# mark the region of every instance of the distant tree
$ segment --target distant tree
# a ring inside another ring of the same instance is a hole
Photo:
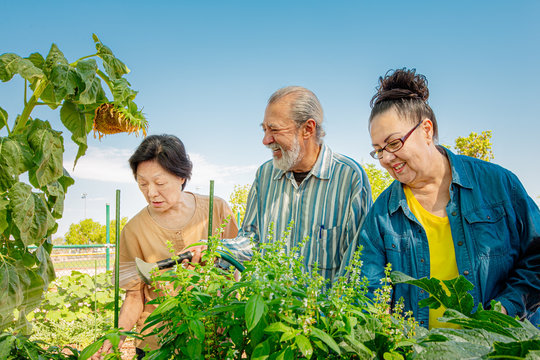
[[[98,244],[106,244],[106,226],[94,221],[91,219],[84,219],[78,223],[70,225],[69,231],[65,234],[65,240],[66,244],[73,245]],[[115,230],[116,224],[115,220],[112,220],[110,226],[110,241],[112,244],[116,243]],[[122,217],[120,224],[120,229],[121,231],[129,219],[126,217]]]
[[[66,243],[70,245],[96,244],[101,243],[102,238],[105,231],[105,227],[101,224],[90,219],[85,219],[75,224],[71,224],[69,229],[65,236]]]
[[[248,194],[251,187],[251,185],[248,184],[244,185],[235,185],[234,188],[233,193],[231,193],[229,201],[233,212],[239,223],[242,223],[245,213],[247,201]]]
[[[492,150],[492,142],[491,144],[492,131],[488,130],[489,131],[482,131],[481,135],[472,131],[468,137],[458,137],[455,141],[455,145],[454,147],[458,154],[465,155],[477,158],[486,161],[490,161],[494,159],[494,156]]]
[[[370,164],[364,164],[363,167],[367,174],[371,187],[373,201],[375,201],[378,196],[392,183],[394,179],[391,176],[387,171],[377,168],[375,164],[368,163]]]
[[[116,238],[115,234],[116,230],[116,220],[111,220],[110,227],[110,241],[111,245],[116,243]],[[128,221],[128,217],[122,217],[120,223],[120,231],[121,231]],[[106,242],[106,228],[104,225],[103,236],[103,240],[102,244]]]

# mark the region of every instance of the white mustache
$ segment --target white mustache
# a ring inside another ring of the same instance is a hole
[[[283,151],[282,147],[277,144],[268,144],[270,145],[266,145],[266,147],[273,151],[275,150],[279,150]]]

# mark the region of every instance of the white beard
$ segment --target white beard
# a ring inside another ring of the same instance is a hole
[[[300,145],[298,140],[295,136],[291,149],[287,151],[282,148],[281,146],[276,144],[268,145],[267,146],[269,149],[274,150],[279,149],[281,152],[281,158],[273,157],[273,164],[275,168],[285,171],[287,171],[297,165],[300,159]]]

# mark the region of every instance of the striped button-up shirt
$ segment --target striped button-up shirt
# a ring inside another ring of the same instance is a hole
[[[274,168],[272,161],[265,162],[257,171],[255,180],[248,196],[245,218],[237,237],[223,242],[240,261],[250,260],[252,253],[251,237],[254,243],[267,240],[269,229],[273,229],[273,239],[282,237],[291,221],[295,223],[287,243],[287,250],[295,246],[305,238],[309,237],[301,251],[307,269],[311,269],[316,262],[322,275],[331,281],[338,275],[343,275],[357,247],[360,230],[364,219],[372,203],[369,181],[365,172],[358,163],[348,157],[335,153],[326,145],[322,145],[317,161],[302,183],[298,185],[291,171],[284,171]]]

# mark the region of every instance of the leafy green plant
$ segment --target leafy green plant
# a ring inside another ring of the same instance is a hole
[[[0,336],[0,358],[7,360],[45,359],[52,360],[77,360],[79,352],[75,349],[70,347],[61,348],[54,346],[48,346],[44,343],[40,342],[30,341],[26,336],[3,333]]]
[[[22,114],[9,118],[7,111],[0,107],[0,129],[8,135],[0,138],[0,287],[5,290],[5,295],[0,300],[0,331],[9,328],[22,333],[30,333],[26,317],[40,302],[44,290],[55,276],[50,256],[52,245],[47,238],[57,230],[56,219],[61,218],[64,208],[64,199],[67,189],[74,181],[63,167],[64,142],[60,132],[53,129],[49,122],[32,117],[32,111],[38,106],[47,106],[53,109],[60,108],[60,120],[71,134],[71,138],[78,147],[75,163],[87,150],[87,136],[93,128],[100,133],[129,132],[139,130],[146,131],[147,123],[143,115],[133,100],[137,94],[123,76],[130,71],[94,34],[96,52],[70,63],[54,43],[45,57],[38,53],[33,53],[24,58],[11,52],[0,55],[0,81],[8,82],[18,75],[25,81]],[[114,99],[111,103],[108,99],[102,81],[106,84]],[[124,128],[110,129],[115,122],[123,124]],[[38,250],[30,251],[30,245],[36,245]],[[102,71],[96,59],[101,59]]]
[[[418,337],[415,352],[420,359],[437,358],[454,359],[471,358],[475,359],[488,358],[515,359],[528,359],[537,358],[540,354],[540,330],[526,320],[520,321],[502,313],[500,303],[491,302],[491,310],[485,310],[481,304],[474,310],[474,300],[469,291],[473,289],[473,285],[464,277],[460,276],[454,279],[441,281],[434,278],[415,279],[400,272],[394,272],[391,276],[393,283],[405,283],[417,286],[430,293],[430,297],[419,302],[419,306],[427,306],[434,309],[444,305],[446,309],[441,321],[460,325],[462,329],[434,329]],[[448,294],[442,284],[448,289]]]
[[[202,265],[198,264],[191,270],[179,266],[175,269],[155,276],[155,287],[162,290],[162,296],[155,300],[159,305],[147,320],[147,327],[155,326],[154,331],[161,339],[160,348],[148,354],[150,359],[186,358],[191,359],[292,359],[302,358],[327,359],[400,357],[409,351],[403,346],[410,343],[405,340],[414,333],[415,323],[406,319],[397,308],[393,315],[388,311],[389,305],[376,307],[365,296],[367,289],[366,282],[360,275],[361,260],[358,252],[349,268],[350,274],[330,287],[317,271],[306,272],[300,255],[301,243],[289,252],[285,251],[288,233],[281,239],[270,239],[256,250],[251,261],[243,264],[247,267],[239,281],[235,281],[232,270],[224,270],[214,266],[214,259],[219,242],[217,238],[209,239],[209,248],[203,258],[206,262]]]
[[[113,322],[114,294],[114,288],[111,281],[112,277],[111,271],[94,276],[74,271],[70,275],[62,277],[51,283],[43,301],[37,309],[32,313],[28,317],[33,327],[32,339],[59,346],[71,345],[83,348],[97,339],[98,335],[110,330]]]

